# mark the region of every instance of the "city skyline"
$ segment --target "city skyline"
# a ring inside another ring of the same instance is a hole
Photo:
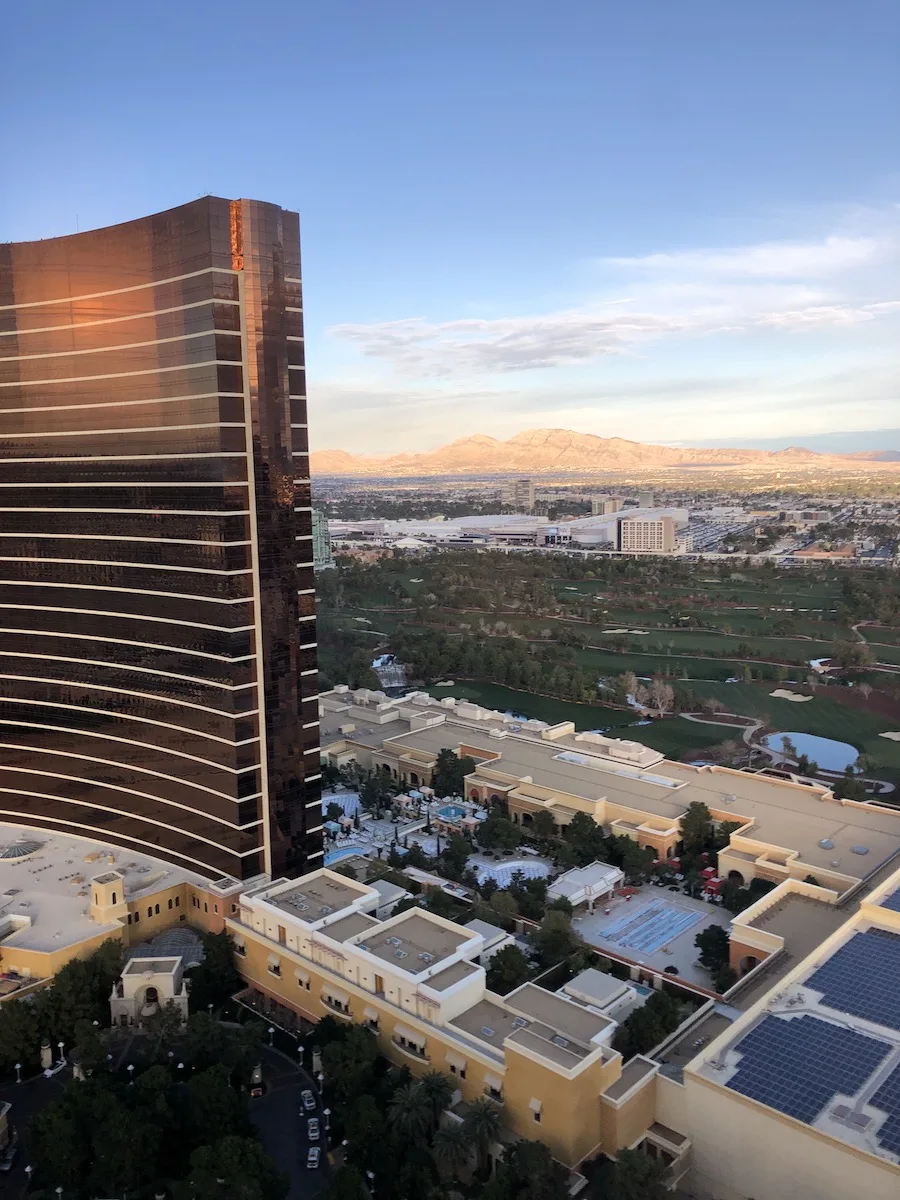
[[[75,14],[59,7],[54,38],[45,41],[34,12],[13,13],[9,41],[16,49],[5,86],[20,91],[30,71],[45,71],[49,85],[0,141],[7,160],[20,164],[0,199],[0,231],[9,240],[54,236],[162,210],[194,194],[271,195],[302,212],[308,299],[307,329],[313,447],[377,453],[433,448],[464,431],[507,437],[528,427],[562,427],[603,436],[628,436],[638,419],[660,443],[746,445],[837,439],[834,449],[866,449],[897,425],[898,167],[891,127],[900,95],[890,64],[900,19],[895,6],[872,0],[864,22],[848,6],[762,3],[749,14],[689,2],[675,15],[658,3],[625,12],[578,4],[460,5],[443,14],[395,0],[373,12],[353,2],[340,15],[273,1],[266,9],[281,31],[278,49],[251,39],[241,50],[246,87],[233,129],[247,152],[232,158],[194,140],[186,113],[202,111],[219,87],[231,29],[227,2],[215,27],[164,2],[135,54],[133,27],[106,21],[92,2]],[[141,91],[155,57],[174,45],[182,83],[174,93]]]

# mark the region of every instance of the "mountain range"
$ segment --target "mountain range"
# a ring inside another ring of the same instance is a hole
[[[619,438],[607,438],[560,429],[532,429],[504,441],[482,434],[472,434],[431,451],[380,457],[354,455],[342,450],[313,451],[310,456],[311,474],[322,476],[413,476],[521,473],[535,476],[564,473],[581,474],[603,471],[689,467],[785,469],[848,469],[900,467],[900,455],[891,451],[866,451],[843,455],[819,453],[799,446],[781,450],[684,448],[648,444]]]

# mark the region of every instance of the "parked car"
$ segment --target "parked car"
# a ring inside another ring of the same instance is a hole
[[[317,1142],[320,1137],[320,1126],[318,1118],[310,1118],[307,1122],[307,1134],[309,1142]]]
[[[319,1147],[311,1147],[308,1152],[307,1159],[307,1169],[316,1169],[319,1167],[320,1163],[321,1152]]]
[[[0,1156],[0,1171],[7,1172],[11,1170],[18,1153],[18,1146],[12,1143]]]
[[[307,1111],[314,1110],[316,1107],[316,1101],[312,1091],[308,1089],[304,1089],[301,1093],[301,1098],[303,1109]]]
[[[264,1094],[262,1068],[261,1064],[256,1064],[252,1070],[250,1082],[250,1097],[257,1098]]]
[[[513,857],[516,852],[512,849],[506,849],[502,851],[504,857]]]

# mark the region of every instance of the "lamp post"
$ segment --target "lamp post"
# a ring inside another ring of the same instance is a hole
[[[272,1047],[273,1045],[273,1040],[275,1032],[275,1028],[273,1026],[269,1026],[268,1030],[269,1040],[269,1046]]]
[[[128,1064],[127,1069],[129,1076],[129,1080],[130,1084],[133,1084],[133,1073],[135,1068],[133,1064]]]
[[[19,1061],[15,1065],[16,1077],[17,1075],[16,1081],[19,1085],[21,1082],[21,1069],[22,1065]]]
[[[63,1190],[62,1186],[56,1186],[55,1192],[59,1200],[61,1200],[62,1194],[63,1194]]]
[[[62,1040],[58,1042],[58,1046],[60,1055],[60,1060],[64,1060],[64,1043]]]
[[[373,1171],[367,1169],[366,1174],[370,1196],[374,1199],[375,1194],[374,1189],[374,1182],[375,1176]]]
[[[32,1165],[28,1164],[30,1165],[26,1165],[24,1169],[27,1177],[27,1187],[30,1187],[31,1178],[34,1169]]]
[[[330,1108],[327,1107],[323,1109],[323,1113],[325,1120],[325,1126],[326,1134],[330,1131],[330,1118],[331,1112]]]
[[[324,1076],[323,1072],[319,1072],[316,1077],[320,1094],[323,1090]]]

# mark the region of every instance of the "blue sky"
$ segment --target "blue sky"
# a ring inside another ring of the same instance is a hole
[[[0,239],[47,237],[139,216],[210,192],[271,200],[302,212],[312,445],[373,452],[430,447],[476,431],[505,437],[530,427],[557,426],[648,441],[751,444],[765,440],[866,447],[899,427],[900,274],[900,6],[893,0],[757,0],[751,5],[708,0],[540,0],[371,0],[113,3],[38,0],[4,10],[4,71],[0,79]]]

